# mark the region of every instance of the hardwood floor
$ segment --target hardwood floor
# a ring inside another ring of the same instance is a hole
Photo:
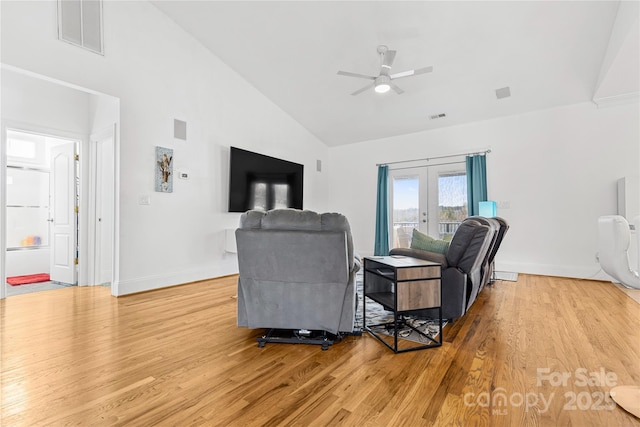
[[[1,360],[1,426],[66,425],[116,426],[187,425],[243,426],[248,425],[449,426],[454,425],[503,426],[640,426],[640,420],[611,403],[606,393],[614,385],[640,385],[640,305],[610,283],[538,276],[520,275],[517,282],[497,282],[484,290],[468,314],[446,327],[443,347],[395,355],[370,336],[348,337],[324,352],[318,346],[273,344],[258,349],[255,339],[262,332],[235,327],[236,277],[228,277],[114,299],[104,287],[76,287],[9,298],[0,302]]]

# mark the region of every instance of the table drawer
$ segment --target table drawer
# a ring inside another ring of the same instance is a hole
[[[398,282],[396,286],[397,300],[397,304],[396,311],[402,311],[413,310],[426,308],[437,307],[441,305],[440,279],[433,279],[429,280],[423,280],[402,282]]]
[[[406,280],[425,279],[436,278],[440,278],[440,266],[436,265],[436,266],[415,267],[407,268],[397,268],[397,281]]]

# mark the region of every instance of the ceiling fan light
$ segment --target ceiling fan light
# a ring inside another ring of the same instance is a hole
[[[385,93],[389,91],[391,87],[390,86],[389,84],[385,83],[379,83],[381,84],[377,84],[374,89],[377,93]]]

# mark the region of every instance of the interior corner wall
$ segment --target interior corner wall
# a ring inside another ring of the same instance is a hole
[[[1,5],[1,61],[5,64],[120,98],[120,139],[117,144],[119,246],[116,250],[119,268],[116,279],[117,294],[124,294],[236,273],[237,261],[235,254],[225,253],[225,230],[238,226],[239,214],[227,213],[228,159],[230,145],[304,164],[304,208],[321,211],[326,210],[328,203],[328,180],[325,172],[316,172],[316,160],[327,163],[328,148],[147,1],[103,2],[105,55],[101,56],[57,40],[56,1],[19,2],[3,1]],[[155,146],[174,149],[174,171],[187,169],[191,177],[187,180],[174,179],[174,193],[154,192]],[[187,121],[187,141],[173,139],[173,119]],[[140,199],[148,196],[151,204],[142,206]]]
[[[637,103],[598,110],[592,102],[573,105],[380,140],[330,148],[330,208],[346,214],[352,227],[355,247],[364,255],[372,254],[374,243],[377,163],[382,163],[460,153],[488,148],[492,151],[487,156],[488,197],[498,202],[498,215],[509,221],[510,227],[496,259],[496,270],[584,278],[606,278],[596,259],[597,245],[597,217],[617,213],[617,179],[640,171],[640,112]],[[347,178],[350,185],[343,185]]]

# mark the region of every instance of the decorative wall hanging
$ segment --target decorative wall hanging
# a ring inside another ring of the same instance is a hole
[[[173,149],[165,148],[157,146],[156,149],[156,161],[155,184],[155,191],[169,193],[173,192],[173,165],[172,161],[173,157]]]

